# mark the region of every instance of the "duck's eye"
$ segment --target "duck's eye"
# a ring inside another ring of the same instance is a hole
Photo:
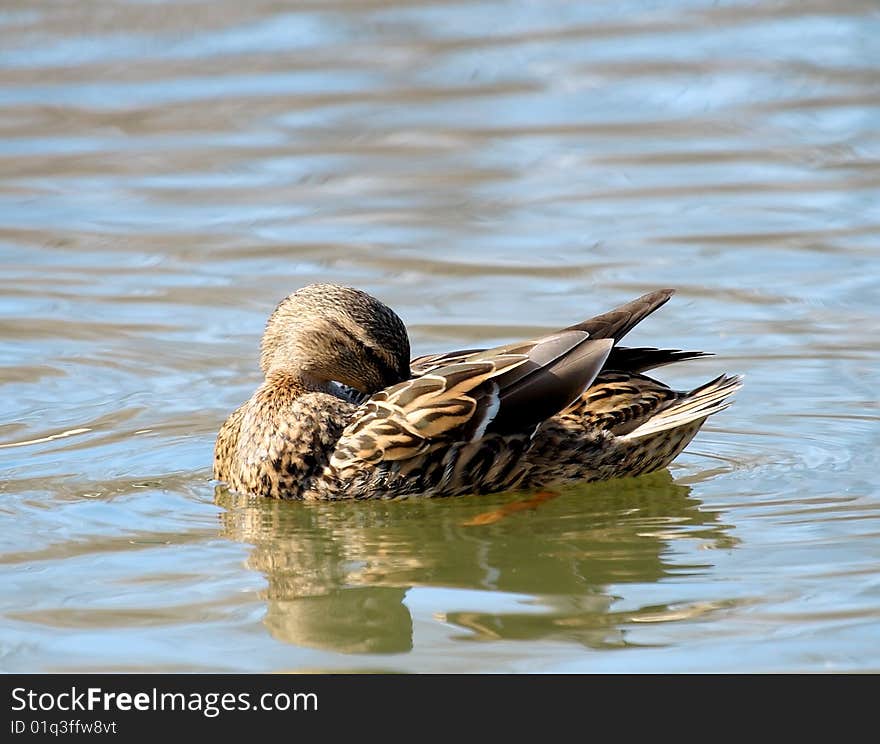
[[[377,371],[385,387],[398,383],[404,379],[396,367],[391,365],[380,353],[370,346],[362,343],[362,350],[366,358]]]

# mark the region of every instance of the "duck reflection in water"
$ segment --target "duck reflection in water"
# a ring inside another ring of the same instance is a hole
[[[681,614],[661,605],[617,611],[612,608],[623,585],[655,582],[674,573],[703,572],[712,567],[705,563],[688,565],[667,560],[672,541],[685,538],[709,547],[730,547],[733,543],[714,513],[701,510],[689,487],[675,483],[667,470],[650,476],[569,487],[553,498],[545,496],[519,508],[524,496],[513,494],[432,500],[319,503],[285,502],[235,495],[219,486],[215,495],[222,512],[223,536],[254,545],[247,565],[267,577],[265,625],[276,639],[301,646],[350,653],[405,653],[413,648],[413,618],[405,598],[417,588],[457,589],[463,593],[426,596],[420,601],[444,603],[432,609],[433,619],[463,629],[462,639],[566,640],[597,648],[626,646],[624,625],[640,619],[673,619]]]

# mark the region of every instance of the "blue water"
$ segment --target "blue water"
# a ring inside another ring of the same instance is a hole
[[[0,671],[880,671],[880,492],[875,461],[880,447],[880,95],[880,15],[871,3],[435,2],[305,4],[138,2],[49,3],[18,0],[0,14]],[[359,285],[394,307],[410,327],[414,354],[508,341],[561,327],[657,287],[678,287],[676,298],[632,333],[632,343],[710,350],[718,356],[662,370],[660,378],[687,387],[728,371],[747,376],[735,406],[712,419],[668,473],[579,488],[481,527],[467,522],[524,497],[514,494],[421,502],[309,505],[268,502],[231,495],[211,482],[211,449],[221,421],[258,385],[257,347],[265,318],[280,298],[318,279]]]

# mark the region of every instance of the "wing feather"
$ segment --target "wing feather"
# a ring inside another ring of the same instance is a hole
[[[480,440],[489,432],[518,434],[531,433],[542,420],[559,412],[580,395],[593,380],[610,352],[613,342],[609,340],[592,341],[583,331],[564,331],[538,339],[477,352],[440,367],[432,367],[420,376],[378,392],[360,408],[360,415],[344,430],[331,459],[331,466],[342,469],[364,463],[405,460],[432,450]]]
[[[459,432],[468,438],[485,423],[486,413],[498,408],[499,385],[485,383],[528,361],[527,355],[500,354],[491,360],[486,359],[452,364],[425,375],[388,388],[374,395],[361,409],[361,414],[344,430],[331,460],[331,466],[344,468],[360,462],[375,463],[384,460],[404,460],[415,456],[445,441],[451,432]],[[470,424],[473,431],[465,432]]]

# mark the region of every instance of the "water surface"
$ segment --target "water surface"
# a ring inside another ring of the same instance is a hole
[[[40,2],[11,0],[0,11],[0,669],[7,671],[880,671],[880,497],[877,472],[880,366],[880,18],[872,2],[426,2]],[[632,343],[712,350],[719,356],[662,371],[662,378],[687,387],[726,371],[747,375],[735,406],[713,419],[667,473],[572,489],[529,509],[509,509],[522,495],[383,503],[312,505],[269,502],[231,495],[211,482],[211,446],[222,420],[258,385],[257,345],[265,318],[280,298],[318,279],[358,285],[392,305],[409,325],[415,354],[502,342],[558,328],[658,287],[678,287],[676,298],[632,334]]]

